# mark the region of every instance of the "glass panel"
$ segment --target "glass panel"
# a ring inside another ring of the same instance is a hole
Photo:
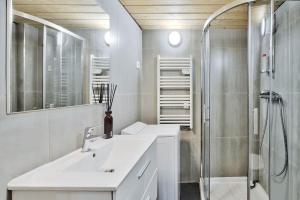
[[[42,95],[42,70],[43,66],[42,57],[42,36],[43,30],[40,24],[34,24],[29,19],[26,24],[22,19],[18,18],[14,18],[14,23],[12,23],[12,38],[11,53],[10,51],[11,57],[10,64],[11,62],[10,84],[11,88],[10,93],[11,100],[10,109],[13,112],[26,111],[30,110],[34,110],[43,108]]]
[[[247,200],[248,149],[248,72],[247,23],[247,5],[242,5],[223,14],[213,21],[210,31],[210,127],[210,200],[229,199],[236,199]],[[232,16],[233,13],[240,13],[236,20],[223,20],[228,19],[228,15]]]
[[[273,32],[274,36],[273,42],[274,48],[274,67],[272,85],[273,91],[278,95],[278,99],[273,101],[272,109],[273,113],[271,122],[271,146],[270,189],[270,195],[272,199],[277,200],[285,199],[288,200],[296,200],[300,199],[299,185],[300,181],[299,170],[300,165],[299,152],[299,146],[300,142],[299,137],[300,108],[299,104],[300,100],[300,56],[299,58],[300,44],[299,36],[300,34],[300,1],[275,1],[274,24]]]
[[[45,97],[44,99],[46,108],[51,108],[58,107],[60,104],[60,99],[59,99],[61,84],[60,79],[61,69],[60,65],[61,57],[60,52],[61,54],[61,40],[62,40],[61,36],[61,32],[55,30],[45,26],[46,34],[45,50],[46,52],[45,65],[47,73],[43,73],[45,74],[45,91],[44,93]]]
[[[82,45],[83,41],[70,36],[64,33],[62,35],[62,50],[61,73],[61,90],[62,92],[60,97],[61,101],[61,106],[65,106],[78,105],[83,104],[83,77],[84,79],[83,67],[81,58],[82,49]]]
[[[249,123],[249,174],[250,198],[252,200],[264,200],[269,199],[269,190],[270,172],[269,168],[270,162],[270,151],[269,133],[270,119],[272,115],[272,101],[270,101],[271,93],[272,66],[272,51],[270,50],[270,46],[272,37],[271,20],[271,5],[269,1],[258,1],[255,3],[251,4],[250,15],[249,40],[250,44],[249,49],[250,53],[249,62]]]
[[[45,102],[46,108],[62,107],[67,106],[78,105],[83,104],[84,75],[84,71],[82,59],[83,41],[79,39],[73,37],[69,35],[55,30],[48,27],[46,27],[46,43],[45,47],[46,51],[46,61],[45,86]]]

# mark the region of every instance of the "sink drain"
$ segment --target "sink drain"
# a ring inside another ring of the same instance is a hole
[[[107,173],[112,173],[116,170],[112,169],[105,169],[104,172]]]

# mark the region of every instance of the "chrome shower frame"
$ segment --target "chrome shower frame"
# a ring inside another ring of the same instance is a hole
[[[250,185],[249,178],[252,172],[249,166],[249,162],[252,142],[250,136],[253,132],[254,124],[254,117],[253,113],[254,107],[254,102],[252,97],[254,94],[254,88],[252,84],[254,80],[253,79],[254,70],[251,68],[252,64],[251,53],[252,31],[251,22],[252,18],[251,13],[251,4],[256,2],[256,0],[237,0],[226,5],[211,15],[206,21],[202,30],[201,42],[202,42],[201,74],[202,86],[201,84],[202,102],[202,142],[201,173],[201,178],[200,182],[201,188],[204,192],[204,185],[205,181],[203,178],[205,175],[204,167],[206,166],[206,162],[210,162],[210,156],[208,156],[208,160],[204,160],[204,153],[205,145],[210,149],[210,144],[204,144],[205,142],[205,138],[210,136],[209,123],[210,125],[210,101],[209,97],[210,89],[210,49],[209,32],[209,28],[214,20],[218,17],[226,12],[242,5],[248,4],[248,96],[248,133],[249,137],[248,148],[248,170],[247,193],[247,199],[250,199]],[[273,69],[273,36],[271,32],[270,38],[271,37],[269,46],[270,48],[270,64]],[[271,26],[273,26],[273,12],[274,4],[273,0],[270,0]],[[203,199],[209,199],[209,194],[206,196],[202,196]],[[209,180],[208,191],[210,191],[210,179]],[[270,99],[272,99],[272,94],[270,94]],[[268,161],[269,166],[270,168],[270,161]],[[207,170],[209,174],[210,173],[209,169]],[[272,78],[272,71],[270,75]],[[204,132],[208,131],[208,134]],[[208,168],[209,168],[210,168],[210,164],[209,164]],[[206,131],[207,125],[208,127]]]

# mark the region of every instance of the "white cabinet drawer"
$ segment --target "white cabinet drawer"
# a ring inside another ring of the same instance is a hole
[[[157,168],[156,153],[156,143],[153,143],[138,162],[128,175],[125,180],[120,186],[116,192],[115,191],[115,196],[114,200],[141,200],[148,186],[151,179]]]
[[[142,200],[156,200],[157,198],[157,192],[158,184],[157,186],[158,176],[158,169],[156,169],[155,174],[154,172],[152,179],[151,177],[151,181],[148,184],[146,191],[143,196]]]

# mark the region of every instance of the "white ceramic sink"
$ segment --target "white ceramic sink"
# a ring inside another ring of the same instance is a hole
[[[23,175],[12,180],[8,185],[8,190],[77,190],[100,191],[109,191],[116,190],[142,156],[156,139],[156,136],[148,135],[150,136],[140,136],[136,135],[132,136],[124,136],[120,135],[108,140],[97,138],[94,142],[90,144],[91,151],[83,153],[80,149],[69,154],[59,159],[44,165]]]

